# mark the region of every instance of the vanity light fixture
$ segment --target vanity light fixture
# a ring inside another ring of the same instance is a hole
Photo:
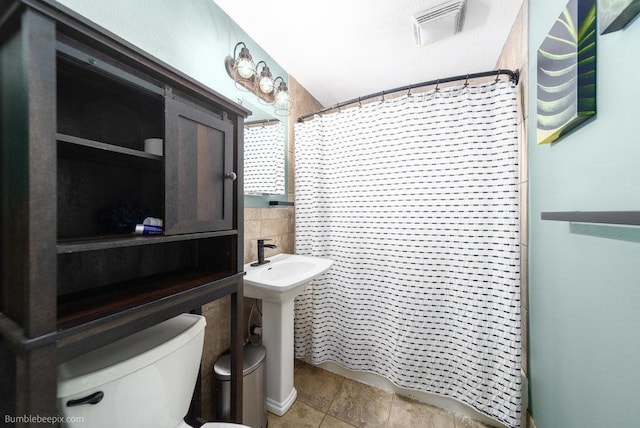
[[[243,42],[238,42],[234,48],[233,57],[227,57],[225,60],[225,68],[230,77],[235,81],[236,87],[244,91],[248,91],[253,93],[257,96],[260,103],[268,105],[273,105],[276,114],[284,116],[288,115],[293,105],[287,86],[283,78],[279,76],[274,79],[269,67],[265,61],[260,61],[256,64],[254,64],[249,50]],[[239,55],[237,52],[238,47],[241,47]],[[280,80],[279,86],[275,84]]]

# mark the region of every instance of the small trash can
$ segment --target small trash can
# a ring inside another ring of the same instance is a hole
[[[245,345],[243,349],[243,424],[253,428],[267,428],[265,368],[266,348],[261,345]],[[230,354],[224,354],[214,363],[214,391],[216,415],[216,421],[230,421],[230,394],[231,384],[230,380],[231,370]]]

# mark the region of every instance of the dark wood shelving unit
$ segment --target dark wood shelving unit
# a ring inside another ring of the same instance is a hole
[[[6,415],[59,416],[56,399],[56,365],[185,312],[201,313],[203,304],[230,295],[231,307],[231,417],[234,422],[242,422],[243,268],[243,126],[248,110],[52,0],[8,0],[0,15],[0,62],[12,63],[0,73],[0,87],[12,89],[0,97],[0,255],[0,369],[6,381],[0,411]],[[141,236],[128,233],[142,217],[164,218],[164,235]],[[164,142],[164,157],[144,152],[144,139],[161,138]],[[196,389],[187,422],[198,421],[201,396]]]
[[[640,211],[565,211],[561,212],[541,212],[541,220],[564,221],[570,222],[591,223],[621,225],[627,225],[640,226]]]

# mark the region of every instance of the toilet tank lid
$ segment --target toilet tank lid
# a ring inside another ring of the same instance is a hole
[[[203,316],[190,314],[182,314],[163,322],[63,363],[58,366],[57,374],[58,378],[57,397],[66,397],[83,392],[117,379],[154,363],[163,357],[183,346],[205,329],[206,321]]]

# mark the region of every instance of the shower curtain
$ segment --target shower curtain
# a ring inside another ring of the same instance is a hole
[[[296,299],[295,350],[297,357],[309,356],[314,363],[333,362],[349,369],[374,373],[384,377],[400,387],[437,394],[464,402],[482,413],[512,427],[520,426],[519,197],[516,90],[511,82],[498,81],[476,85],[465,85],[403,96],[320,116],[295,126],[296,253],[334,259],[334,266]]]
[[[245,125],[244,134],[244,193],[256,195],[265,194],[285,194],[285,169],[284,165],[285,155],[285,125],[280,121],[259,125]]]

